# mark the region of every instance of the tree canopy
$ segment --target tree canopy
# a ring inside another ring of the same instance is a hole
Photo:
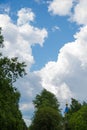
[[[57,99],[54,94],[50,92],[45,89],[43,89],[43,91],[39,94],[37,94],[35,100],[33,100],[34,105],[36,109],[37,109],[44,106],[49,106],[50,107],[58,110],[59,108],[59,103]]]
[[[59,104],[54,94],[53,94],[45,89],[40,93],[40,94],[36,96],[35,100],[33,102],[35,106],[36,110],[31,124],[30,129],[31,130],[59,130],[57,129],[61,130],[62,129],[61,124],[61,119],[62,119],[59,108]]]

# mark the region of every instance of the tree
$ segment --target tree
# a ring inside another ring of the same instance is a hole
[[[51,93],[45,89],[40,93],[40,94],[36,96],[35,100],[33,102],[34,104],[36,109],[35,110],[34,116],[30,127],[29,129],[32,130],[60,130],[62,129],[61,124],[62,122],[61,121],[62,119],[59,108],[59,104],[54,94]]]
[[[18,58],[12,58],[10,59],[6,57],[2,57],[4,56],[0,53],[0,130],[23,130],[25,126],[26,129],[26,126],[23,119],[22,120],[22,115],[19,109],[19,104],[20,94],[17,89],[13,86],[13,82],[15,82],[18,78],[23,76],[24,74],[25,76],[25,64],[23,61],[22,63],[18,62]],[[0,29],[0,47],[3,48],[3,37],[1,33],[1,27]]]
[[[35,100],[33,100],[34,105],[36,109],[39,109],[40,107],[47,106],[51,107],[57,110],[59,110],[59,103],[57,99],[54,94],[53,94],[45,89],[41,92],[41,93],[36,96]]]
[[[69,125],[71,129],[72,130],[87,130],[87,105],[85,105],[81,107],[82,108],[77,111],[78,112],[73,113],[69,121]]]
[[[61,117],[60,113],[56,110],[50,107],[48,107],[44,106],[44,107],[38,109],[36,113],[35,114],[34,119],[32,123],[32,128],[31,126],[32,129],[30,130],[61,130]]]
[[[71,103],[69,111],[70,115],[71,114],[78,111],[81,107],[81,103],[79,103],[76,99],[72,98],[71,99]]]

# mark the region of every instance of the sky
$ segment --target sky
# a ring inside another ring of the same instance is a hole
[[[61,105],[61,106],[67,102],[65,101],[70,101],[71,97],[78,99],[80,101],[84,100],[87,101],[87,86],[86,88],[87,82],[87,0],[0,0],[0,25],[2,28],[2,33],[4,37],[4,43],[5,47],[2,49],[0,49],[4,56],[8,56],[10,58],[17,57],[20,62],[24,61],[27,65],[26,70],[27,74],[24,78],[19,78],[14,85],[17,87],[21,94],[20,103],[19,105],[25,121],[28,126],[31,122],[31,119],[33,115],[34,109],[32,102],[36,95],[40,93],[42,90],[44,88],[53,93],[58,99]]]

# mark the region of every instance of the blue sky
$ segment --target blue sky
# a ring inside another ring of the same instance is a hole
[[[23,117],[27,125],[29,125],[31,121],[31,116],[32,118],[34,108],[32,102],[36,95],[38,93],[44,88],[51,92],[53,92],[61,103],[61,107],[65,104],[66,100],[69,102],[71,97],[74,97],[80,100],[86,100],[86,95],[87,87],[86,89],[87,82],[86,78],[87,74],[87,21],[87,10],[86,8],[87,4],[87,0],[62,0],[64,1],[56,0],[1,0],[0,3],[0,25],[2,28],[2,32],[4,36],[4,42],[5,46],[3,50],[0,49],[3,53],[3,55],[10,57],[9,58],[17,56],[19,59],[19,61],[25,61],[26,65],[27,65],[26,70],[28,74],[23,79],[19,79],[15,85],[19,90],[21,94],[20,105],[20,110],[22,111]]]

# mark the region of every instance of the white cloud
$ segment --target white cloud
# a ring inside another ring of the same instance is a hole
[[[24,39],[28,40],[30,45],[33,45],[39,43],[42,47],[45,39],[43,38],[47,37],[47,32],[45,28],[44,27],[41,31],[39,28],[31,26],[32,25],[26,24],[24,25],[20,27],[19,26],[19,31],[21,35]]]
[[[6,25],[7,27],[7,24],[11,22],[10,20],[11,20],[9,16],[5,14],[0,14],[0,20],[1,18],[0,23],[0,24],[3,29]]]
[[[71,13],[71,9],[73,5],[73,0],[52,0],[54,1],[50,2],[48,9],[48,11],[52,13],[54,15],[58,15],[62,16],[69,15]]]
[[[28,66],[28,71],[33,63],[34,63],[34,59],[32,55],[32,51],[31,46],[35,44],[38,44],[42,46],[46,37],[47,37],[47,32],[45,28],[41,29],[38,28],[30,25],[31,24],[27,22],[29,21],[33,21],[34,19],[34,13],[29,9],[24,8],[19,11],[18,25],[14,24],[11,19],[8,15],[0,14],[0,24],[2,28],[3,31],[2,32],[4,36],[4,42],[5,46],[2,51],[3,51],[3,54],[7,56],[8,55],[10,57],[20,57],[18,58],[22,61],[25,61]],[[23,17],[28,16],[25,18]]]
[[[79,1],[75,0],[53,0],[53,1],[49,3],[48,10],[50,12],[54,15],[65,16],[69,16],[69,19],[74,22],[75,22],[80,25],[82,24],[83,25],[87,25],[87,11],[86,10],[87,0],[77,0]]]
[[[74,9],[74,13],[71,17],[71,19],[79,24],[83,24],[87,25],[87,0],[79,0],[77,5],[76,5]]]
[[[28,128],[31,123],[31,119],[29,119],[29,116],[24,116],[24,122],[25,120],[27,127],[28,125]]]
[[[55,62],[49,62],[45,65],[46,66],[39,71],[34,72],[41,77],[41,85],[48,90],[54,93],[58,98],[58,99],[62,100],[66,100],[70,99],[71,96],[76,97],[80,99],[84,99],[86,96],[86,90],[87,92],[86,86],[87,82],[86,78],[87,74],[87,26],[83,27],[82,27],[79,32],[77,32],[74,36],[76,41],[65,44],[60,50],[60,53],[58,55],[58,60]]]
[[[17,24],[19,25],[23,25],[32,21],[34,21],[35,15],[30,8],[22,8],[22,9],[18,11],[18,17]]]

